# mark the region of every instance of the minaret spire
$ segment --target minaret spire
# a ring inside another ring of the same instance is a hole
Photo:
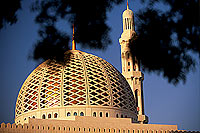
[[[127,1],[127,9],[129,9],[128,0]]]
[[[76,45],[74,37],[74,23],[73,25],[73,30],[72,43],[72,50],[76,50]]]

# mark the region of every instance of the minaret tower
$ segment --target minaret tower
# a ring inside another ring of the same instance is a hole
[[[123,76],[125,77],[129,84],[132,90],[136,100],[137,109],[138,113],[138,122],[141,123],[148,123],[148,117],[144,115],[144,111],[143,92],[143,81],[144,77],[142,72],[140,71],[140,67],[139,62],[136,57],[132,57],[129,46],[129,40],[136,35],[134,21],[134,16],[133,12],[129,9],[128,2],[127,0],[127,8],[123,13],[123,32],[121,35],[121,39],[120,37],[119,42],[121,46],[121,54],[122,72]]]

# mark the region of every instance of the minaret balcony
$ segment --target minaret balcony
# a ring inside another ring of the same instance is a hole
[[[144,79],[144,74],[140,71],[128,71],[130,72],[125,72],[121,73],[125,76],[123,77],[130,78],[140,78]]]

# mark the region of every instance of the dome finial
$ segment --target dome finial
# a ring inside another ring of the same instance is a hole
[[[127,1],[127,9],[129,9],[128,0]]]
[[[72,43],[72,50],[76,50],[76,46],[74,36],[74,23],[73,25],[73,30]]]

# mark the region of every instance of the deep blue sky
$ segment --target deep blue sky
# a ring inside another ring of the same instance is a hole
[[[14,121],[15,104],[17,97],[19,91],[24,81],[33,69],[37,66],[37,62],[28,59],[28,55],[29,55],[38,37],[37,32],[39,26],[34,23],[34,16],[36,15],[30,12],[30,1],[26,1],[24,0],[22,4],[22,9],[18,13],[19,20],[16,24],[12,26],[8,26],[0,31],[0,58],[1,62],[0,69],[0,82],[1,86],[0,101],[1,110],[0,108],[0,123],[2,122],[9,123],[7,122],[13,123]],[[144,82],[145,113],[149,116],[149,122],[159,124],[177,124],[179,129],[192,130],[200,130],[200,76],[199,59],[198,62],[198,66],[195,72],[192,72],[187,75],[187,80],[185,84],[181,83],[175,86],[168,84],[167,80],[162,78],[162,76],[158,76],[152,73],[153,74],[144,73],[145,77]],[[122,31],[122,22],[121,17],[122,13],[126,8],[125,2],[120,5],[115,7],[109,14],[107,23],[111,26],[112,30],[110,33],[113,43],[105,51],[93,50],[85,49],[78,46],[78,49],[98,56],[106,60],[112,64],[121,72],[120,55],[120,46],[118,40]],[[134,12],[141,7],[137,0],[129,2],[129,6]],[[64,29],[69,27],[60,23],[59,27]],[[67,29],[71,32],[71,30]]]

